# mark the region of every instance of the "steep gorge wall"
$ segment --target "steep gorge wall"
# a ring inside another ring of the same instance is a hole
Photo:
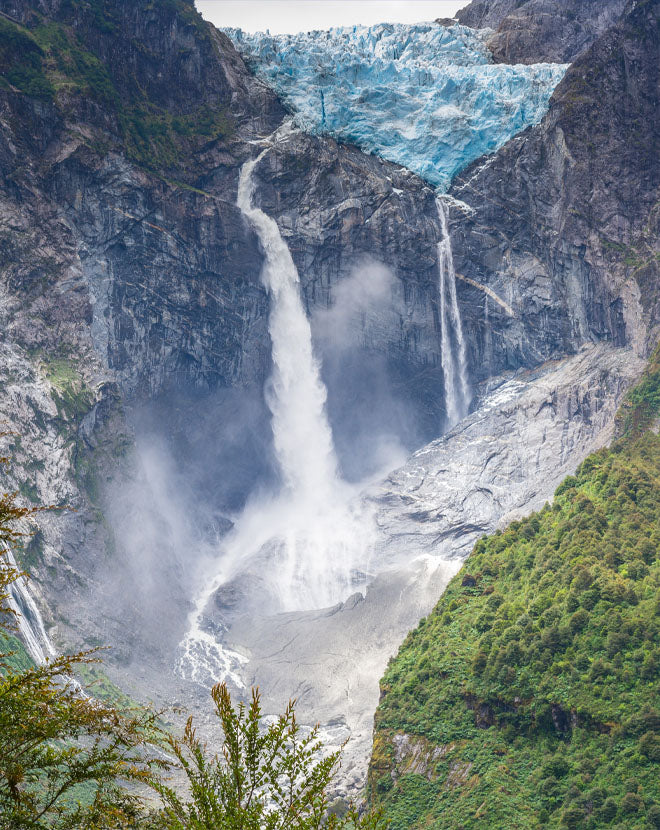
[[[2,23],[2,69],[8,80],[0,90],[0,203],[5,336],[13,361],[8,373],[36,379],[47,395],[35,417],[40,435],[26,438],[11,481],[29,490],[35,501],[68,503],[79,511],[44,523],[43,551],[30,564],[36,581],[59,620],[59,640],[111,642],[130,652],[125,623],[153,610],[129,590],[140,586],[129,576],[125,591],[103,591],[107,567],[134,575],[102,520],[104,490],[113,478],[139,479],[125,405],[188,389],[204,395],[232,387],[254,387],[259,397],[270,367],[266,293],[260,281],[261,251],[235,205],[239,168],[286,117],[276,97],[251,76],[227,39],[202,22],[190,4],[42,3],[13,0]],[[427,418],[426,429],[433,434],[442,420],[443,401],[435,297],[435,246],[440,236],[431,189],[407,172],[335,142],[294,135],[263,162],[263,199],[267,211],[289,201],[290,228],[307,226],[303,240],[287,237],[300,267],[307,306],[326,308],[331,289],[366,254],[383,260],[396,272],[403,308],[395,331],[382,331],[369,346],[370,353],[385,354]],[[181,569],[174,550],[167,550],[148,581],[149,593],[168,606],[173,575]],[[16,416],[35,400],[27,386],[18,384],[13,391],[24,403],[6,398],[2,409],[17,431],[31,434]],[[44,459],[43,434],[56,436],[66,474]],[[77,608],[78,622],[65,622],[58,597]],[[58,409],[55,398],[66,394],[72,401],[66,411]],[[35,476],[30,470],[31,456],[46,467]],[[117,594],[131,597],[127,608],[117,606]],[[313,186],[300,175],[301,168],[317,177]],[[33,62],[21,63],[24,54],[36,56]]]
[[[607,339],[619,345],[631,345],[641,354],[648,354],[658,335],[657,321],[660,181],[659,114],[660,79],[658,65],[660,3],[630,3],[629,13],[606,33],[573,64],[553,95],[549,112],[540,125],[511,140],[500,152],[476,164],[455,179],[450,193],[461,202],[453,212],[452,237],[456,267],[469,281],[462,286],[463,309],[472,322],[473,349],[481,343],[488,364],[511,367],[534,362],[560,348],[571,350],[583,341]],[[489,288],[512,307],[513,317],[478,291],[476,285]],[[481,306],[481,321],[473,316]]]

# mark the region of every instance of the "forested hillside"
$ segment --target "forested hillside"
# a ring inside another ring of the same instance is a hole
[[[618,416],[618,439],[608,448],[593,454],[559,487],[552,505],[481,540],[428,619],[409,635],[383,679],[370,772],[371,800],[385,805],[394,830],[408,828],[660,827],[660,703],[658,696],[660,657],[660,439],[656,427],[660,403],[660,351],[656,351],[640,384],[627,397]]]

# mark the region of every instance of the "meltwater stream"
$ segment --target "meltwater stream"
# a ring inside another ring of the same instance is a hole
[[[25,575],[20,577],[9,586],[8,599],[9,608],[16,616],[16,621],[20,637],[28,653],[36,665],[43,665],[47,660],[56,656],[56,652],[48,636],[39,610],[30,593],[28,584]],[[4,553],[7,566],[10,570],[20,571],[11,550],[7,548]]]
[[[266,401],[270,410],[275,453],[281,476],[281,491],[271,499],[260,498],[247,505],[224,544],[218,570],[199,595],[189,621],[189,630],[182,644],[178,669],[185,676],[202,682],[228,677],[240,685],[238,670],[244,658],[218,644],[204,611],[217,589],[253,563],[261,581],[267,585],[274,611],[291,611],[328,607],[346,598],[354,588],[354,576],[367,567],[371,540],[369,516],[358,515],[352,505],[356,491],[340,478],[332,433],[325,409],[327,393],[313,349],[310,325],[301,299],[299,276],[290,252],[275,221],[253,204],[254,190],[253,171],[268,149],[254,160],[244,164],[240,172],[237,205],[258,236],[265,256],[262,279],[272,301],[269,319],[273,369],[266,387]]]

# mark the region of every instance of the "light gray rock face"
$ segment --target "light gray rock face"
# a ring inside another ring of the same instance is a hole
[[[350,738],[337,786],[339,793],[356,798],[364,784],[371,743],[372,720],[378,700],[378,680],[407,632],[430,610],[479,537],[543,505],[566,475],[572,473],[588,453],[610,442],[614,416],[622,395],[645,364],[630,351],[602,345],[585,347],[579,354],[500,381],[485,394],[477,410],[443,438],[426,446],[379,486],[364,495],[368,505],[376,510],[377,535],[372,563],[373,575],[364,596],[357,594],[338,607],[324,611],[276,615],[260,619],[258,613],[233,620],[225,642],[249,658],[243,676],[246,685],[260,685],[267,711],[280,711],[290,697],[297,697],[300,717],[310,723],[320,721],[331,746]]]
[[[72,364],[42,355],[36,359],[15,344],[2,343],[0,347],[0,420],[2,424],[2,455],[10,457],[11,463],[2,469],[2,491],[16,491],[25,504],[35,503],[59,509],[38,514],[26,523],[26,531],[39,529],[18,553],[20,564],[33,576],[28,585],[39,606],[45,610],[55,597],[61,598],[64,612],[57,628],[53,628],[53,617],[46,613],[46,624],[54,641],[63,637],[75,643],[84,641],[73,615],[64,610],[75,607],[81,596],[80,572],[93,572],[105,552],[106,537],[102,527],[94,522],[80,522],[73,510],[88,508],[80,493],[80,479],[88,457],[83,446],[77,447],[73,438],[76,428],[70,392],[85,397],[85,407],[90,409],[89,419],[107,417],[114,407],[116,391],[98,375],[96,385],[87,385]],[[114,437],[118,445],[121,439],[119,434]]]
[[[576,356],[521,373],[496,385],[484,397],[477,410],[446,435],[414,454],[405,466],[392,474],[373,497],[378,507],[378,523],[384,542],[379,555],[397,560],[405,549],[411,555],[433,552],[448,557],[468,555],[478,537],[542,507],[564,477],[572,473],[583,456],[608,443],[613,435],[613,421],[621,396],[641,370],[645,362],[631,352],[603,345],[584,347]]]
[[[375,578],[364,595],[357,593],[335,608],[300,614],[283,614],[262,619],[253,616],[236,621],[228,635],[228,643],[250,657],[243,673],[246,685],[256,685],[262,690],[264,711],[275,714],[282,711],[289,699],[296,698],[299,721],[310,726],[318,721],[327,749],[336,750],[348,739],[340,771],[333,785],[336,794],[355,801],[361,799],[371,745],[373,717],[378,701],[378,682],[389,659],[405,636],[433,606],[451,578],[460,566],[460,561],[448,562],[426,558],[412,562]]]

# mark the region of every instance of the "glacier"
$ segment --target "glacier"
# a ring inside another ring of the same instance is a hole
[[[310,133],[328,135],[411,169],[437,188],[445,191],[454,176],[478,157],[492,153],[525,128],[539,122],[547,110],[551,94],[569,66],[562,64],[508,65],[494,63],[484,41],[491,30],[475,30],[459,25],[446,27],[435,23],[344,27],[296,34],[271,35],[267,32],[248,33],[238,29],[224,29],[255,74],[277,92],[294,115],[297,126]]]

